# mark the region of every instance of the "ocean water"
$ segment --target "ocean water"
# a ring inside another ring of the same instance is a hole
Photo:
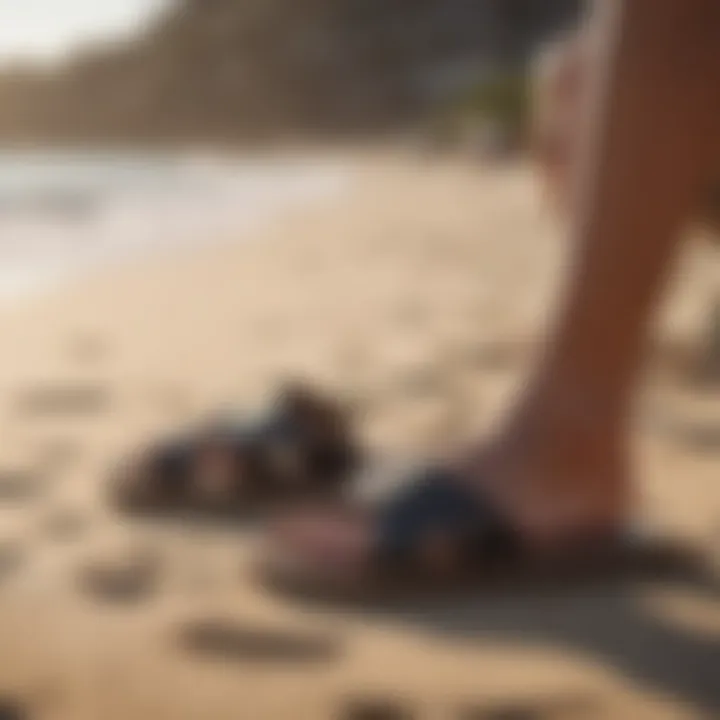
[[[339,161],[304,157],[224,158],[200,154],[142,154],[102,152],[0,152],[0,299],[43,291],[98,268],[122,262],[136,261],[155,253],[171,253],[211,243],[241,240],[247,231],[292,206],[326,200],[343,190],[351,175]]]

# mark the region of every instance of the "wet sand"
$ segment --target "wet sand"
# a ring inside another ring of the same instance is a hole
[[[356,405],[361,436],[381,452],[425,454],[484,431],[500,416],[525,378],[567,258],[559,230],[542,210],[531,177],[522,165],[485,170],[453,162],[427,163],[399,155],[365,158],[355,187],[330,207],[292,210],[248,242],[150,260],[145,265],[105,271],[63,290],[0,310],[2,427],[0,455],[0,709],[19,702],[32,718],[239,720],[387,717],[438,718],[702,718],[720,714],[720,604],[705,587],[610,586],[537,595],[527,592],[474,597],[456,604],[377,611],[318,611],[259,589],[250,574],[254,529],[128,522],[115,517],[102,497],[107,476],[116,461],[150,434],[174,428],[227,404],[255,407],[284,378],[298,375],[338,392]],[[696,384],[685,366],[658,362],[638,413],[636,445],[647,514],[675,533],[720,543],[720,392]],[[717,258],[703,242],[689,245],[659,324],[660,361],[670,348],[699,342],[717,272]],[[98,587],[96,570],[119,560],[135,562],[137,581],[119,590]]]

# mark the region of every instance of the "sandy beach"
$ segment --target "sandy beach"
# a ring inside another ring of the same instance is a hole
[[[377,452],[424,455],[486,431],[501,415],[526,376],[568,260],[559,228],[544,209],[528,168],[522,164],[483,169],[460,161],[432,161],[388,151],[361,155],[355,183],[330,203],[288,209],[245,241],[155,256],[140,265],[104,269],[46,294],[9,301],[0,307],[2,428],[0,466],[0,718],[5,703],[20,702],[30,717],[84,720],[238,720],[408,717],[444,720],[599,718],[671,720],[720,717],[720,603],[705,589],[648,585],[558,593],[479,596],[455,605],[384,614],[319,611],[269,594],[254,583],[249,570],[255,529],[129,523],[110,512],[102,496],[108,474],[118,459],[149,436],[201,418],[218,407],[257,407],[283,378],[301,377],[338,393],[356,408],[359,433]],[[654,362],[638,413],[636,445],[644,511],[670,531],[720,545],[720,391],[698,386],[673,363]],[[689,243],[658,324],[660,362],[671,347],[699,344],[719,275],[716,251],[700,241]],[[155,558],[153,588],[132,602],[110,602],[92,592],[82,578],[88,565],[141,549]]]

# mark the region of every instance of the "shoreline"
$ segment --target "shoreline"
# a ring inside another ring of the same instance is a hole
[[[140,263],[158,254],[171,256],[226,242],[239,242],[302,207],[335,202],[352,185],[355,172],[350,160],[323,156],[261,156],[222,159],[206,155],[126,156],[48,154],[44,149],[31,156],[0,153],[0,159],[21,164],[27,175],[26,162],[39,164],[40,171],[67,184],[18,190],[27,194],[26,202],[39,202],[38,210],[20,214],[19,200],[8,200],[9,212],[0,219],[5,245],[0,245],[0,301],[8,302],[21,295],[45,293],[89,274],[129,263]],[[96,190],[91,174],[78,185],[77,170],[73,176],[73,164],[91,163],[84,172],[118,174],[117,162],[152,166],[160,158],[177,166],[182,175],[164,178],[167,186],[154,188],[155,196],[142,197],[135,189]],[[75,193],[89,214],[76,217],[72,206],[63,211],[69,193]],[[43,207],[47,202],[56,202],[59,215],[54,218],[52,207]],[[197,185],[196,189],[182,185],[189,182]]]
[[[542,705],[544,698],[590,697],[597,719],[692,720],[720,706],[714,648],[720,621],[717,604],[702,588],[608,587],[554,596],[475,597],[459,607],[396,616],[327,614],[266,594],[252,574],[253,532],[241,527],[224,529],[132,522],[117,517],[104,502],[107,477],[129,450],[226,407],[253,408],[286,377],[299,375],[358,403],[357,431],[374,452],[421,458],[465,436],[479,438],[507,409],[533,361],[533,340],[551,312],[567,258],[560,233],[540,211],[531,174],[524,165],[488,170],[466,164],[413,162],[394,157],[367,159],[351,188],[333,203],[301,207],[252,232],[248,241],[209,246],[169,262],[160,256],[93,276],[0,310],[3,361],[0,365],[0,478],[38,479],[38,492],[21,499],[0,496],[0,548],[17,558],[0,573],[0,693],[56,720],[150,720],[327,719],[344,716],[354,697],[416,707],[419,717],[456,718],[460,707],[492,708]],[[641,418],[634,439],[642,470],[639,489],[649,518],[681,535],[712,536],[720,507],[719,455],[652,428]],[[110,565],[139,544],[162,557],[153,591],[133,604],[110,604],[80,580],[89,563]],[[664,326],[674,333],[699,322],[709,296],[712,250],[701,243],[689,249],[670,295]],[[294,638],[308,634],[334,640],[338,654],[312,662],[281,652],[264,654],[242,638]],[[720,396],[702,395],[680,377],[668,379],[679,410],[693,411],[702,399],[706,429],[720,423]],[[202,652],[182,641],[196,626],[219,628],[225,642]],[[65,397],[90,392],[95,404],[38,406],[33,399]],[[75,534],[61,539],[47,521],[64,513],[79,519]]]

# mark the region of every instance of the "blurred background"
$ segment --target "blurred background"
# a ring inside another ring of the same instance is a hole
[[[418,145],[493,145],[496,151],[519,150],[529,110],[527,72],[532,55],[540,43],[578,19],[581,3],[574,0],[491,2],[276,2],[117,0],[101,4],[72,0],[63,3],[35,0],[25,3],[3,3],[0,36],[0,145],[5,146],[0,174],[0,222],[5,237],[1,289],[29,285],[74,265],[159,245],[172,233],[195,238],[213,222],[215,233],[247,220],[263,206],[324,192],[340,183],[341,168],[310,169],[306,163],[268,162],[268,155],[282,147],[331,146],[388,142],[415,135]],[[265,155],[250,170],[248,153]],[[90,231],[93,242],[78,241]]]
[[[590,3],[572,0],[0,0],[0,530],[0,718],[251,720],[430,718],[508,720],[720,717],[720,616],[716,594],[693,587],[603,587],[569,593],[491,595],[444,607],[341,613],[308,609],[266,594],[252,579],[254,525],[120,518],[108,500],[108,485],[120,463],[153,440],[223,416],[252,414],[290,380],[318,387],[347,406],[353,431],[372,454],[392,458],[424,457],[483,434],[505,412],[531,367],[568,261],[564,225],[533,162],[532,130],[540,106],[541,55],[549,43],[578,27]],[[720,499],[720,271],[712,223],[688,225],[688,243],[658,318],[655,351],[638,402],[635,445],[647,515],[685,538],[717,540]]]
[[[578,0],[437,1],[402,2],[359,1],[239,2],[232,0],[165,1],[114,0],[97,7],[81,0],[69,0],[62,5],[37,0],[23,4],[4,3],[2,36],[5,67],[1,89],[0,131],[4,140],[87,145],[91,140],[98,143],[162,143],[275,141],[281,137],[362,137],[406,129],[434,116],[496,75],[520,76],[537,45],[578,18],[582,3]]]

